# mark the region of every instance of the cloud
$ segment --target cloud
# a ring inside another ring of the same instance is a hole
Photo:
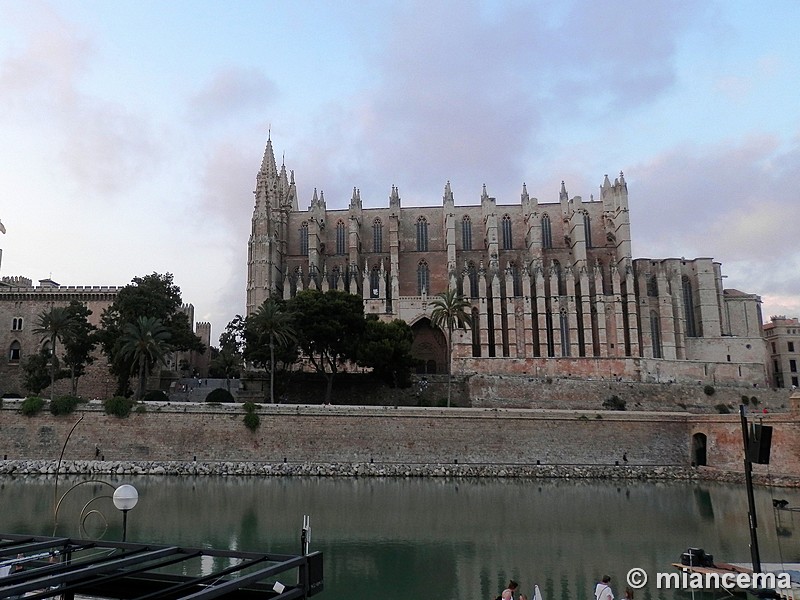
[[[201,123],[205,126],[237,117],[252,111],[261,112],[278,97],[278,87],[258,69],[230,66],[216,72],[206,84],[189,101],[190,120],[195,123]]]

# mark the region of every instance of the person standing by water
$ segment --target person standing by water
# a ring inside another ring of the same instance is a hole
[[[610,586],[611,577],[607,575],[604,575],[599,583],[596,584],[594,595],[595,595],[596,600],[614,600],[614,596]]]

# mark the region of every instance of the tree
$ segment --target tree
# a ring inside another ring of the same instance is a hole
[[[374,374],[393,387],[408,387],[411,381],[410,377],[414,362],[411,352],[413,340],[413,332],[410,327],[405,321],[398,319],[388,322],[380,321],[376,315],[367,315],[366,320],[364,337],[358,348],[358,364],[373,369]]]
[[[447,406],[450,407],[451,403],[452,366],[451,364],[453,331],[457,328],[466,330],[472,326],[471,315],[467,312],[471,306],[469,300],[459,294],[455,290],[450,289],[437,295],[430,303],[433,307],[431,317],[433,325],[445,329],[447,333],[447,347],[448,351],[447,362],[449,376],[448,381],[448,393]]]
[[[121,341],[120,353],[123,358],[130,360],[132,364],[138,366],[138,375],[139,385],[137,399],[144,397],[147,374],[152,367],[158,363],[166,364],[165,355],[172,349],[167,340],[171,337],[170,331],[162,324],[160,320],[152,317],[139,317],[135,323],[127,323],[124,328],[124,332]]]
[[[158,319],[170,333],[169,344],[169,352],[193,350],[201,353],[205,351],[205,347],[193,331],[187,315],[182,309],[182,302],[180,288],[173,284],[173,276],[169,273],[162,275],[154,273],[143,277],[134,277],[131,283],[119,291],[115,300],[101,315],[101,328],[98,332],[98,339],[102,350],[108,359],[111,371],[117,378],[117,394],[124,395],[129,394],[129,379],[134,365],[131,357],[121,354],[121,341],[126,325],[136,323],[140,316]]]
[[[72,319],[72,325],[63,337],[62,342],[65,348],[64,357],[64,363],[68,368],[71,381],[72,396],[77,396],[78,379],[85,374],[85,367],[94,362],[93,352],[97,344],[96,327],[89,322],[88,317],[93,313],[86,305],[73,299],[66,308]]]
[[[245,318],[237,314],[227,325],[225,330],[219,337],[220,349],[212,348],[212,359],[210,365],[210,370],[214,377],[222,377],[226,379],[226,387],[230,393],[230,379],[234,376],[239,376],[242,364],[242,349],[244,345],[244,338]]]
[[[36,327],[32,330],[36,334],[43,334],[49,342],[50,360],[50,399],[53,400],[54,384],[56,380],[56,372],[58,369],[57,342],[62,340],[74,326],[74,315],[65,307],[53,307],[39,314],[36,321]]]
[[[22,366],[23,370],[23,385],[26,390],[37,395],[49,385],[51,384],[51,375],[49,367],[51,360],[51,355],[49,351],[45,349],[41,349],[38,353],[30,355],[25,361]],[[59,371],[56,375],[56,380],[69,373],[65,371]]]
[[[333,381],[342,361],[357,359],[357,349],[365,327],[362,299],[358,296],[340,290],[330,290],[326,292],[311,289],[302,291],[287,302],[287,311],[293,315],[293,322],[299,346],[314,368],[326,381],[325,403],[330,403]]]
[[[265,366],[264,351],[268,350],[268,360],[270,376],[270,402],[274,404],[275,358],[276,344],[283,347],[295,342],[296,337],[292,324],[292,315],[285,311],[283,303],[269,297],[255,312],[247,318],[245,328],[245,339],[246,347],[244,355],[248,359]]]

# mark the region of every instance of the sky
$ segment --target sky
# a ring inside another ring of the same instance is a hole
[[[301,211],[308,208],[315,187],[324,191],[328,209],[346,208],[355,186],[365,207],[387,207],[392,185],[398,186],[403,206],[440,206],[445,182],[450,181],[457,205],[478,204],[483,183],[500,204],[519,204],[522,184],[541,202],[556,202],[562,179],[570,196],[596,197],[604,175],[624,172],[628,184],[634,258],[711,257],[722,263],[725,287],[761,295],[764,315],[800,316],[800,35],[800,3],[794,1],[564,1],[306,1],[0,0],[0,219],[8,232],[0,237],[0,275],[54,280],[62,285],[127,285],[135,276],[170,272],[199,321],[211,321],[213,346],[228,321],[245,311],[247,246],[256,177],[269,136],[278,161],[295,172]]]

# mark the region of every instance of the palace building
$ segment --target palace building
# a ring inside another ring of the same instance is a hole
[[[359,189],[354,189],[347,208],[328,210],[323,192],[315,189],[308,208],[299,210],[294,173],[277,167],[270,138],[256,177],[255,202],[248,248],[247,307],[248,315],[272,294],[288,299],[305,288],[346,290],[363,298],[365,312],[386,319],[404,319],[415,331],[414,351],[422,372],[440,372],[607,378],[641,381],[679,381],[763,385],[766,379],[759,296],[723,288],[721,265],[710,258],[632,258],[628,187],[622,172],[612,182],[606,175],[596,197],[570,196],[564,183],[553,202],[538,201],[522,184],[520,198],[512,203],[499,203],[483,185],[479,204],[458,205],[447,181],[439,207],[403,207],[399,188],[392,186],[386,207],[364,209]],[[445,334],[430,325],[430,297],[452,288],[472,302],[473,328],[455,334],[452,362],[448,366]]]

